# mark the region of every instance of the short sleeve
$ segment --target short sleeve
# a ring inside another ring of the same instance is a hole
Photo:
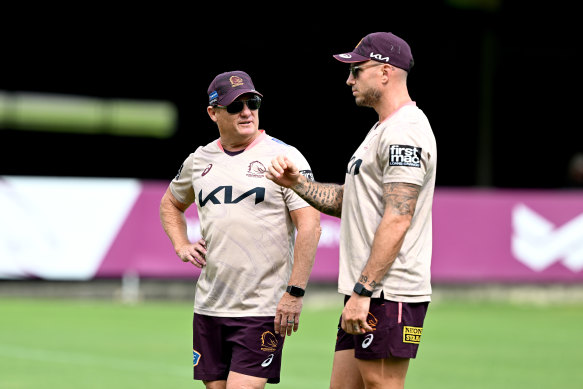
[[[186,159],[181,166],[175,178],[170,182],[170,189],[175,198],[182,203],[189,205],[195,201],[195,196],[192,184],[194,153],[191,153]]]
[[[382,133],[377,152],[377,157],[382,168],[382,177],[383,183],[400,182],[422,185],[427,171],[428,144],[424,144],[424,138],[419,132],[415,125],[400,122],[386,128]]]

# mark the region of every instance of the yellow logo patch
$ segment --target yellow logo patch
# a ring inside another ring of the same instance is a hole
[[[418,327],[404,326],[403,331],[403,341],[404,343],[408,343],[419,344],[422,333],[423,328],[422,327]]]

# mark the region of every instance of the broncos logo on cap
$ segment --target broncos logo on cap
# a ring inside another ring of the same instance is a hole
[[[229,79],[230,82],[232,87],[235,87],[243,85],[244,82],[242,78],[238,76],[231,76]]]

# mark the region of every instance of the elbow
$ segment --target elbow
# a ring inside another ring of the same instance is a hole
[[[161,221],[163,221],[163,219],[165,212],[165,202],[163,197],[162,199],[159,206],[159,216]]]
[[[404,236],[407,232],[409,229],[411,225],[411,218],[405,218],[401,220],[395,225],[395,228]]]
[[[411,217],[397,216],[399,217],[384,217],[384,225],[391,230],[394,234],[399,235],[405,235],[409,229],[411,225],[412,221]]]
[[[161,220],[163,220],[164,216],[168,213],[169,205],[171,205],[170,201],[166,193],[162,198],[160,202],[159,211],[159,215]]]

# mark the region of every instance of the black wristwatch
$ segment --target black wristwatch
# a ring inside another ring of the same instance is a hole
[[[286,289],[286,293],[287,292],[292,296],[296,297],[300,297],[304,296],[305,292],[305,290],[297,286],[292,285],[288,285]]]
[[[357,282],[352,290],[356,293],[361,296],[370,297],[372,297],[373,293],[373,292],[365,288],[366,287],[362,284]]]

